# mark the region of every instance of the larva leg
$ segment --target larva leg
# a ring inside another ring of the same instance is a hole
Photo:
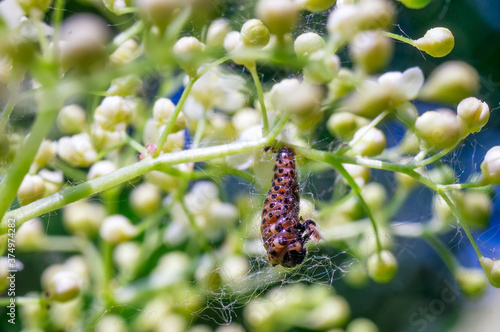
[[[322,237],[319,231],[316,226],[316,224],[313,220],[309,219],[307,219],[304,223],[304,225],[307,231],[303,237],[304,244],[309,238],[317,242],[322,239]]]

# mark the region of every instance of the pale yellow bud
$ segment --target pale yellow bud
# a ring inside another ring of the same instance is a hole
[[[240,32],[236,31],[232,31],[228,33],[227,33],[224,39],[224,47],[228,53],[237,50],[238,46],[241,42],[241,36]]]
[[[234,284],[240,282],[243,278],[250,270],[250,265],[248,259],[242,256],[233,255],[226,258],[223,262],[220,267],[219,273],[222,280],[225,284],[231,283]]]
[[[175,111],[176,107],[170,99],[166,98],[160,98],[153,104],[153,117],[158,123],[162,125],[166,125]],[[182,129],[186,127],[186,120],[183,112],[180,112],[175,122],[173,129],[173,131],[177,131]]]
[[[420,141],[418,138],[413,132],[407,131],[401,142],[400,141],[399,149],[401,153],[408,154],[417,154],[420,150]]]
[[[270,38],[270,34],[268,28],[260,20],[256,19],[252,19],[245,22],[241,29],[240,34],[240,38],[243,43],[247,46],[259,47],[263,47],[267,45]]]
[[[117,15],[120,15],[125,14],[127,13],[123,11],[129,6],[130,6],[131,0],[103,0],[103,2],[106,8],[113,13]]]
[[[459,268],[455,274],[456,281],[461,290],[467,297],[474,298],[481,297],[486,292],[488,283],[487,279],[483,271],[481,269]]]
[[[133,189],[130,195],[130,202],[132,207],[136,213],[142,216],[147,216],[152,214],[157,211],[160,206],[161,202],[161,194],[159,189],[156,185],[149,183],[144,183],[139,186]]]
[[[500,261],[499,261],[495,259],[491,259],[484,256],[480,258],[480,262],[483,269],[488,280],[491,285],[497,288],[500,288]]]
[[[362,196],[366,203],[369,207],[371,211],[381,211],[387,201],[387,193],[383,185],[377,182],[372,182],[365,185],[362,191]]]
[[[78,296],[80,292],[82,284],[82,279],[76,274],[72,272],[63,270],[54,274],[49,282],[47,292],[48,298],[53,301],[62,302],[66,302],[71,300]]]
[[[450,30],[446,28],[439,27],[428,30],[424,36],[414,42],[416,47],[420,50],[425,52],[430,55],[434,57],[443,57],[449,54],[452,50],[454,46],[454,37]]]
[[[89,170],[87,178],[90,180],[109,174],[117,170],[118,169],[114,162],[107,160],[102,160],[104,161],[99,161],[92,165],[90,169]]]
[[[393,43],[391,39],[385,36],[381,32],[375,31],[367,31],[358,33],[351,42],[349,51],[351,57],[357,66],[358,66],[368,73],[372,73],[382,69],[387,65],[391,58],[393,53]]]
[[[80,133],[86,130],[88,126],[87,120],[87,116],[85,110],[80,106],[76,104],[72,104],[63,107],[59,113],[57,119],[57,124],[62,133],[71,135]]]
[[[207,32],[206,41],[206,45],[211,48],[218,47],[223,47],[224,41],[227,34],[232,31],[228,20],[223,18],[212,21],[210,25]]]
[[[48,140],[43,140],[34,159],[35,167],[30,170],[34,172],[38,169],[43,167],[49,163],[53,160],[57,152],[57,142],[53,142]]]
[[[355,132],[352,140],[353,144],[350,152],[355,155],[368,156],[374,156],[378,155],[383,152],[386,146],[386,139],[384,133],[378,129],[374,128],[363,127]]]
[[[42,243],[45,239],[45,230],[42,223],[39,219],[35,218],[22,224],[17,231],[15,237],[16,249],[23,251],[30,251],[38,249]]]
[[[108,96],[121,96],[123,97],[136,95],[142,88],[142,81],[138,76],[134,75],[130,75],[114,79],[111,83],[111,85],[107,91]]]
[[[375,281],[381,283],[386,283],[392,280],[396,273],[398,268],[398,265],[395,257],[391,252],[387,250],[380,251],[382,252],[372,254],[368,259],[367,265],[368,269],[368,273],[371,278]]]
[[[116,244],[127,241],[131,239],[136,236],[137,230],[135,226],[131,223],[129,219],[121,215],[113,215],[104,219],[100,228],[99,232],[101,237],[106,241],[112,244]]]
[[[365,318],[356,318],[350,322],[345,331],[346,332],[379,332],[379,330],[377,326],[370,320]]]
[[[438,66],[432,73],[421,90],[420,97],[424,100],[452,104],[458,103],[464,98],[472,96],[478,88],[479,84],[479,76],[476,70],[467,63],[458,61],[450,61]]]
[[[326,44],[324,39],[319,35],[315,33],[311,32],[307,32],[300,35],[295,39],[294,44],[294,51],[298,57],[305,57],[310,55],[319,50],[324,48]]]
[[[459,202],[458,206],[465,221],[472,229],[477,230],[485,229],[489,223],[492,211],[492,201],[490,197],[487,193],[479,191],[473,191],[469,190],[464,193],[463,198]]]
[[[47,11],[52,3],[52,0],[15,0],[28,16],[32,11],[41,10],[39,11],[45,12]]]
[[[231,120],[234,127],[238,133],[240,133],[249,128],[253,126],[261,123],[261,117],[260,113],[256,110],[252,108],[243,108],[234,115]]]
[[[162,30],[173,20],[183,7],[187,1],[181,0],[137,0],[137,6],[140,12],[145,19],[153,24],[157,26]]]
[[[181,68],[185,70],[188,76],[192,77],[196,76],[198,68],[204,61],[203,57],[205,50],[205,45],[198,40],[197,38],[193,37],[181,37],[175,44],[173,48],[173,52],[176,57],[179,64]]]
[[[406,174],[397,172],[393,175],[395,175],[396,183],[397,181],[398,186],[407,190],[411,188],[419,182],[415,179]]]
[[[424,141],[430,148],[443,149],[449,148],[457,144],[460,138],[461,130],[460,125],[458,124],[456,115],[450,110],[445,109],[438,111],[428,111],[419,116],[415,124],[415,132],[418,137]]]
[[[106,211],[103,205],[94,202],[80,201],[76,202],[65,206],[63,210],[63,221],[65,229],[70,233],[90,237],[94,236],[99,229],[106,215]],[[90,214],[89,211],[93,211]]]
[[[371,175],[371,171],[368,167],[352,164],[343,164],[343,166],[350,176],[354,179],[358,186],[363,187],[369,180]]]
[[[487,152],[481,165],[482,174],[488,184],[499,185],[500,183],[500,146],[495,146]]]
[[[125,243],[118,244],[115,249],[113,253],[113,259],[116,265],[123,271],[133,271],[137,264],[141,258],[141,247],[138,243],[134,242],[123,242]]]
[[[122,44],[110,55],[109,59],[112,64],[119,65],[123,65],[127,64],[131,62],[140,55],[139,46],[135,40],[129,39]]]
[[[479,132],[484,126],[488,122],[490,111],[488,105],[484,102],[482,102],[476,98],[470,97],[465,99],[460,102],[457,108],[458,122],[462,127],[464,131],[464,135],[470,133]]]
[[[397,0],[399,1],[405,5],[406,7],[414,9],[419,9],[423,8],[429,4],[430,0]]]
[[[343,326],[349,319],[350,315],[350,309],[346,300],[342,296],[333,295],[327,299],[317,307],[310,311],[306,319],[308,324],[307,326],[315,330],[325,330],[325,329]]]
[[[110,314],[108,313],[101,317],[97,323],[96,322],[95,332],[128,332],[127,323],[123,317],[115,314]]]
[[[123,131],[131,121],[134,113],[134,110],[137,105],[135,101],[131,98],[126,98],[118,96],[111,96],[103,99],[100,105],[96,109],[94,113],[94,119],[104,131]]]
[[[31,175],[27,174],[21,183],[17,192],[17,196],[18,200],[21,205],[26,205],[39,199],[44,197],[45,191],[45,185],[44,181],[42,177],[38,175]]]
[[[350,140],[353,136],[356,131],[363,126],[368,125],[369,120],[365,118],[357,116],[349,112],[337,112],[331,115],[327,123],[327,128],[331,134],[337,137],[341,138],[345,140]]]
[[[90,165],[95,161],[97,157],[97,153],[90,138],[87,134],[83,133],[69,137],[63,137],[59,140],[58,145],[58,154],[60,158],[77,167],[86,167]]]
[[[299,115],[310,115],[319,111],[321,104],[322,95],[320,90],[315,86],[303,83],[296,79],[285,79],[274,85],[270,93],[271,101],[277,111],[278,110]]]
[[[298,9],[295,3],[291,0],[275,0],[271,1],[267,0],[260,0],[256,7],[256,14],[258,18],[260,18],[267,27],[271,33],[282,37],[284,34],[289,33],[298,16]]]
[[[336,0],[297,0],[296,2],[300,9],[304,9],[309,11],[312,12],[320,12],[325,11],[330,8],[334,6],[336,2]]]
[[[330,81],[334,78],[341,67],[340,58],[335,54],[330,54],[324,50],[319,50],[311,55],[308,60],[307,64],[304,68],[304,76],[307,81],[314,83],[325,83]]]

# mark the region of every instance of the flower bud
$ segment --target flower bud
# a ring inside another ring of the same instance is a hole
[[[228,33],[227,33],[224,39],[224,48],[225,48],[227,52],[233,52],[237,50],[238,46],[241,42],[241,36],[240,32],[236,31],[232,31]]]
[[[94,148],[93,144],[90,138],[87,134],[83,133],[68,137],[66,136],[61,138],[58,143],[58,154],[60,158],[77,167],[86,167],[90,165],[95,161],[97,157],[97,153]]]
[[[299,115],[310,115],[319,111],[321,104],[321,91],[315,86],[300,82],[296,79],[285,79],[271,87],[270,95],[271,101],[276,110]]]
[[[90,168],[87,176],[88,180],[91,180],[111,173],[117,170],[118,169],[116,165],[111,161],[107,160],[102,160],[104,161],[99,161],[92,165]]]
[[[30,12],[35,10],[39,10],[43,12],[47,12],[52,2],[52,0],[15,0],[24,11],[27,16],[29,16]]]
[[[127,64],[131,62],[140,55],[139,46],[135,40],[129,39],[123,43],[110,55],[109,59],[112,64],[117,65],[123,65]]]
[[[146,180],[158,186],[163,190],[167,192],[172,192],[176,191],[179,187],[179,185],[180,179],[171,175],[157,171],[152,171],[147,174]]]
[[[121,77],[117,78],[112,81],[110,86],[107,91],[108,96],[121,96],[123,97],[136,95],[142,88],[142,81],[138,76],[134,75],[128,75]]]
[[[488,280],[491,285],[497,288],[500,288],[500,261],[499,261],[495,259],[491,259],[484,256],[480,258],[480,262],[486,276]]]
[[[395,257],[390,251],[386,250],[382,250],[381,252],[372,254],[368,259],[367,265],[368,271],[369,276],[375,281],[379,283],[386,283],[392,280],[395,275],[397,271],[398,265]]]
[[[324,330],[331,328],[343,326],[348,320],[350,315],[350,309],[346,300],[342,296],[333,295],[327,299],[317,307],[310,311],[306,319],[308,328],[315,330]]]
[[[91,237],[95,235],[99,229],[106,215],[106,209],[100,204],[94,202],[80,201],[64,206],[63,213],[63,221],[65,229],[72,234],[81,235]],[[92,210],[92,214],[88,212]]]
[[[111,314],[107,313],[99,318],[99,322],[97,323],[95,328],[95,332],[128,332],[127,324],[124,318],[116,314]]]
[[[327,123],[327,128],[330,133],[334,136],[338,137],[344,140],[350,140],[353,136],[356,131],[363,126],[368,125],[369,122],[370,121],[362,117],[357,116],[349,112],[336,112],[331,115]]]
[[[369,279],[367,273],[366,269],[362,264],[358,263],[355,263],[350,266],[350,270],[345,274],[344,280],[350,287],[358,289],[364,287]]]
[[[38,175],[31,175],[27,174],[24,178],[17,192],[17,196],[18,200],[21,205],[26,205],[39,199],[44,197],[45,191],[45,185],[44,181],[42,177]]]
[[[262,20],[271,33],[278,36],[282,36],[289,33],[298,16],[298,9],[295,3],[291,0],[275,0],[271,1],[267,0],[261,0],[257,3],[256,10],[256,16]]]
[[[478,88],[479,84],[479,76],[476,70],[467,63],[458,61],[449,61],[439,66],[433,71],[420,92],[420,98],[424,100],[442,103],[454,104],[458,103],[465,98],[473,95]]]
[[[315,33],[311,32],[307,32],[300,35],[295,39],[294,44],[294,51],[298,57],[307,57],[315,52],[324,48],[326,44],[324,39],[319,35]]]
[[[49,300],[53,301],[62,302],[66,302],[71,300],[78,296],[81,289],[82,283],[82,279],[76,274],[72,272],[63,270],[54,274],[49,282],[48,286],[47,293]]]
[[[116,96],[111,96],[103,99],[100,105],[96,109],[94,113],[94,119],[104,131],[123,131],[131,121],[136,104],[133,99]]]
[[[395,109],[396,113],[397,119],[407,126],[409,128],[415,127],[414,126],[414,125],[419,115],[418,111],[414,104],[411,102],[404,102],[404,103],[400,105]]]
[[[39,248],[45,238],[45,230],[42,223],[39,219],[35,218],[22,224],[19,228],[16,233],[15,239],[16,243],[16,249],[23,251],[33,251]]]
[[[36,172],[36,170],[42,168],[53,160],[56,154],[57,150],[57,142],[53,142],[48,140],[43,140],[40,146],[34,159],[34,165],[31,166],[33,167],[30,171]]]
[[[354,179],[358,186],[363,187],[364,187],[367,182],[369,181],[371,174],[370,168],[363,166],[352,164],[343,164],[343,166],[350,176]]]
[[[175,44],[173,48],[173,52],[181,68],[185,70],[188,76],[192,77],[196,76],[198,68],[203,62],[203,54],[205,50],[205,45],[198,40],[197,38],[193,37],[181,37]]]
[[[182,0],[137,0],[137,6],[140,12],[145,19],[162,30],[174,19],[184,5],[186,1]]]
[[[456,280],[462,292],[468,297],[472,298],[476,298],[482,296],[486,292],[487,286],[487,279],[485,275],[481,269],[459,268],[455,274]]]
[[[401,141],[398,147],[402,154],[415,155],[419,153],[420,151],[420,141],[418,137],[412,132],[411,131],[407,131],[405,135]]]
[[[240,34],[240,38],[243,43],[247,46],[259,47],[263,47],[267,45],[270,39],[270,34],[268,28],[260,20],[256,19],[250,19],[244,23],[241,29]]]
[[[261,117],[260,113],[256,110],[252,108],[243,108],[236,113],[231,119],[233,127],[235,128],[238,133],[240,133],[249,128],[255,125],[259,125],[261,122]]]
[[[379,332],[379,330],[377,326],[371,320],[364,318],[356,318],[349,323],[345,331],[346,332]]]
[[[460,126],[457,121],[456,115],[450,110],[445,109],[438,111],[428,111],[419,116],[415,124],[415,134],[426,143],[430,148],[443,149],[449,148],[457,144],[460,138],[461,131]]]
[[[86,130],[88,126],[87,120],[87,116],[85,110],[77,104],[72,104],[63,107],[59,113],[57,119],[57,124],[59,129],[62,133],[71,135],[80,133]]]
[[[135,226],[131,223],[129,219],[121,215],[112,215],[105,218],[101,225],[99,233],[102,238],[106,241],[112,244],[116,244],[127,241],[131,239],[136,236],[137,230]]]
[[[176,107],[170,99],[166,98],[160,98],[154,103],[153,110],[153,117],[159,124],[166,125],[175,111]],[[186,120],[183,112],[180,112],[175,122],[173,129],[173,131],[177,131],[182,129],[186,127]]]
[[[396,181],[399,187],[404,189],[407,190],[411,188],[419,182],[415,179],[406,174],[397,172],[395,173],[394,173]]]
[[[228,20],[223,18],[219,19],[213,20],[208,29],[206,39],[206,45],[211,48],[219,47],[223,47],[225,38],[228,33],[232,31]]]
[[[489,108],[487,104],[473,97],[470,97],[465,99],[460,102],[457,108],[458,121],[464,130],[464,134],[479,132],[482,128],[487,122],[489,118]]]
[[[450,224],[454,217],[452,212],[449,206],[440,195],[435,195],[433,201],[433,211],[436,217],[440,222],[440,224],[445,225],[446,225]]]
[[[139,244],[135,242],[123,242],[125,243],[118,244],[114,250],[113,254],[113,258],[115,263],[121,271],[129,272],[134,269],[141,258],[141,248]]]
[[[308,60],[307,64],[304,68],[304,76],[307,81],[314,83],[325,83],[330,81],[334,78],[341,67],[340,58],[335,54],[329,54],[324,50],[319,50],[310,56]]]
[[[297,0],[296,2],[300,9],[304,9],[311,12],[320,12],[325,11],[329,9],[335,5],[336,1],[337,0]]]
[[[243,280],[245,275],[250,271],[250,265],[248,259],[240,255],[232,255],[224,259],[220,267],[219,272],[221,279],[224,284],[237,284]]]
[[[376,128],[371,128],[363,127],[355,132],[352,140],[353,144],[350,153],[351,151],[354,155],[367,156],[374,156],[378,155],[383,152],[386,146],[386,140],[385,136],[383,132]]]
[[[165,254],[159,259],[157,264],[153,271],[150,275],[150,282],[151,286],[156,287],[164,287],[177,281],[181,280],[185,280],[185,275],[189,267],[190,263],[189,257],[186,253],[178,251],[172,251],[166,254]]]
[[[454,46],[454,37],[450,30],[446,28],[433,28],[427,31],[425,35],[414,42],[415,46],[420,50],[425,52],[430,55],[434,57],[443,57],[449,54],[452,50]]]
[[[407,8],[415,9],[419,9],[423,8],[429,4],[430,0],[397,0],[404,4]]]
[[[494,185],[500,185],[500,146],[495,146],[487,152],[481,165],[482,174],[485,179],[486,183]]]
[[[152,214],[157,211],[160,206],[161,200],[161,194],[159,189],[156,185],[149,183],[144,183],[133,189],[130,195],[130,202],[133,209],[138,215],[143,216],[147,216]]]
[[[391,58],[393,53],[393,44],[392,40],[385,36],[381,32],[375,31],[368,31],[357,33],[350,45],[350,56],[357,66],[358,66],[368,73],[372,73],[382,69],[387,65]]]
[[[464,194],[458,205],[460,209],[462,215],[465,221],[471,228],[475,230],[479,230],[487,228],[489,223],[492,211],[492,202],[490,197],[486,192],[468,190]]]
[[[387,199],[387,193],[384,187],[380,183],[376,182],[372,182],[365,185],[362,191],[362,196],[371,211],[381,211],[386,203]]]

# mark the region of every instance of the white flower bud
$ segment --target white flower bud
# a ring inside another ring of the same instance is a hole
[[[27,16],[33,11],[39,10],[43,12],[47,12],[52,2],[52,0],[15,0],[24,11]]]
[[[105,207],[97,203],[84,201],[78,201],[76,202],[65,206],[63,210],[63,222],[66,229],[69,233],[91,237],[95,235],[99,229],[106,215]],[[89,211],[93,211],[90,214]]]
[[[305,80],[309,81],[313,83],[325,83],[330,81],[334,78],[341,67],[340,58],[335,54],[330,54],[324,50],[319,50],[311,55],[308,60],[307,64],[304,68],[304,74]]]
[[[144,183],[133,189],[130,195],[130,202],[132,207],[135,212],[141,216],[147,216],[152,214],[157,211],[160,206],[161,200],[161,194],[159,188],[155,185],[151,183]]]
[[[82,283],[82,279],[76,274],[72,272],[63,270],[54,274],[49,282],[47,290],[48,298],[53,301],[62,302],[66,302],[71,300],[78,296],[81,289]]]
[[[107,160],[102,160],[104,161],[99,161],[92,165],[90,168],[87,176],[88,180],[91,180],[111,173],[117,170],[118,169],[114,162]]]
[[[260,18],[272,34],[279,36],[283,36],[284,34],[289,33],[298,16],[298,9],[295,3],[291,0],[275,0],[271,1],[267,0],[260,0],[256,7],[256,14],[258,18]]]
[[[244,108],[239,111],[231,118],[232,124],[238,133],[242,132],[246,129],[253,126],[261,123],[261,117],[260,113],[256,110],[252,108]]]
[[[343,166],[350,176],[354,179],[358,186],[363,187],[364,187],[367,182],[369,181],[371,174],[370,168],[363,166],[352,164],[343,164]]]
[[[439,66],[433,71],[423,87],[420,94],[420,98],[424,100],[443,103],[454,104],[458,103],[465,98],[473,95],[479,86],[479,76],[476,70],[467,63],[458,61],[449,61]]]
[[[369,120],[365,118],[357,116],[349,112],[337,112],[332,114],[327,123],[327,128],[331,134],[337,137],[341,138],[345,140],[350,140],[358,129],[369,124]]]
[[[169,121],[174,112],[176,107],[170,99],[166,98],[160,98],[153,104],[153,117],[159,124],[166,125]],[[180,112],[175,122],[173,129],[173,131],[177,131],[182,129],[186,127],[186,120],[183,112]]]
[[[430,55],[434,57],[443,57],[449,54],[452,50],[454,46],[454,37],[450,30],[446,28],[438,27],[440,28],[433,28],[427,31],[425,35],[414,42],[415,46],[420,50],[425,52]]]
[[[494,185],[500,185],[500,146],[495,146],[489,150],[486,154],[482,163],[481,164],[482,175],[485,177],[486,183]]]
[[[113,258],[115,263],[121,271],[131,271],[134,269],[141,258],[141,247],[138,243],[134,242],[123,242],[125,243],[118,244],[114,250],[113,254]]]
[[[356,131],[351,142],[355,142],[350,151],[355,155],[368,156],[375,156],[381,154],[384,150],[386,146],[386,139],[384,133],[380,130],[376,128],[363,127]]]
[[[31,175],[27,174],[24,178],[17,192],[18,201],[22,205],[26,205],[39,199],[44,197],[45,191],[45,185],[44,181],[42,177],[38,175]]]
[[[42,223],[39,219],[35,218],[22,224],[19,228],[16,233],[15,239],[16,243],[16,249],[24,251],[32,251],[38,249],[39,247],[45,239],[45,230]]]
[[[379,330],[377,326],[371,320],[364,318],[356,318],[350,322],[345,331],[346,332],[379,332]]]
[[[103,99],[100,105],[96,109],[94,113],[94,119],[104,131],[123,131],[131,121],[136,104],[133,99],[116,96],[111,96]]]
[[[129,39],[122,44],[110,55],[109,59],[112,64],[119,65],[124,65],[130,63],[140,55],[139,46],[135,40]]]
[[[465,221],[472,229],[477,230],[481,230],[487,228],[489,223],[492,211],[492,202],[490,197],[487,193],[478,191],[473,191],[469,190],[464,193],[462,198],[457,204]]]
[[[305,57],[310,55],[319,50],[324,48],[326,44],[324,39],[319,35],[315,33],[311,32],[307,32],[302,34],[298,36],[294,42],[294,51],[298,57]]]
[[[300,9],[304,9],[309,11],[312,12],[320,12],[325,11],[330,8],[334,6],[336,2],[336,0],[297,0],[296,2]]]
[[[62,133],[71,135],[80,133],[86,130],[88,126],[87,120],[87,116],[85,110],[77,104],[72,104],[63,107],[59,113],[57,119],[57,124],[59,129]]]
[[[209,223],[217,229],[224,228],[232,224],[237,221],[239,215],[238,210],[233,204],[223,202],[215,201],[210,204],[208,211],[207,210],[208,214],[207,218]]]
[[[467,297],[474,298],[481,297],[486,291],[488,282],[486,277],[481,269],[459,268],[455,274],[456,280],[460,289]]]
[[[270,95],[271,101],[277,111],[278,110],[299,115],[309,115],[318,112],[320,108],[322,95],[318,88],[312,85],[300,82],[296,79],[285,79],[271,87]]]
[[[110,86],[107,91],[108,96],[133,96],[137,94],[141,90],[142,86],[142,81],[138,76],[134,75],[129,75],[117,78],[112,81]]]
[[[226,34],[224,41],[224,48],[225,48],[227,52],[231,52],[235,51],[238,47],[238,45],[241,41],[241,36],[240,32],[236,31],[232,31]]]
[[[83,133],[68,137],[66,136],[61,138],[58,143],[58,154],[60,158],[77,167],[86,167],[90,165],[95,161],[97,157],[97,153],[94,148],[93,144],[90,138],[87,134]]]
[[[331,328],[343,326],[348,320],[350,315],[350,309],[348,303],[343,297],[334,295],[327,299],[317,307],[310,311],[307,317],[307,326],[315,330],[324,330]]]
[[[480,258],[480,262],[483,269],[488,280],[491,285],[497,288],[500,288],[500,261],[495,259],[491,259],[484,256]]]
[[[377,182],[372,182],[365,185],[362,191],[362,196],[366,203],[369,207],[371,211],[381,211],[387,201],[387,193],[383,185]]]
[[[164,287],[185,278],[185,274],[188,268],[190,263],[189,256],[182,252],[178,251],[174,251],[168,253],[164,255],[159,259],[158,263],[153,271],[150,276],[150,282],[153,287]]]
[[[482,102],[476,98],[470,97],[465,99],[460,102],[457,108],[458,121],[460,125],[464,128],[464,134],[479,132],[488,121],[490,113],[488,105],[484,102]]]
[[[270,39],[270,34],[268,28],[260,20],[256,19],[252,19],[245,22],[242,27],[240,31],[240,38],[243,43],[247,46],[259,47],[263,47],[267,45]]]
[[[180,9],[184,6],[186,1],[182,0],[137,0],[137,6],[140,12],[145,19],[158,27],[163,30],[175,17],[179,13]]]
[[[108,313],[101,317],[97,323],[96,321],[95,332],[128,332],[127,324],[124,318],[120,316],[115,314],[110,314]]]
[[[197,38],[193,37],[181,37],[175,44],[173,48],[173,52],[176,57],[179,64],[181,68],[185,70],[188,75],[192,77],[196,76],[198,68],[202,64],[203,60],[203,54],[205,50],[205,45],[198,40]]]
[[[63,22],[61,29],[61,42],[59,46],[61,61],[64,67],[69,67],[74,66],[86,70],[93,70],[99,65],[100,61],[105,55],[105,48],[107,43],[110,38],[110,32],[106,22],[97,16],[89,14],[79,14],[70,17]]]
[[[381,32],[375,31],[367,31],[358,33],[351,42],[349,52],[351,57],[357,66],[358,66],[368,73],[372,73],[384,68],[387,65],[391,58],[393,53],[393,44],[392,40],[385,36]]]
[[[48,140],[43,140],[40,146],[34,159],[34,165],[35,167],[29,170],[34,172],[39,169],[43,167],[52,161],[56,154],[57,150],[57,142],[53,142]]]
[[[438,149],[445,149],[457,144],[459,139],[460,139],[461,129],[456,116],[451,110],[444,109],[437,111],[428,111],[419,116],[415,124],[415,134],[421,139],[430,147]]]
[[[228,20],[223,18],[219,19],[212,21],[209,27],[207,32],[206,41],[207,46],[212,48],[219,47],[223,47],[225,38],[228,33],[232,31]]]
[[[101,237],[106,241],[112,244],[116,244],[127,241],[131,239],[136,236],[137,230],[135,226],[131,223],[129,219],[122,215],[113,215],[104,219],[100,228],[99,232]]]
[[[368,269],[368,273],[371,278],[375,281],[379,283],[386,283],[392,280],[395,275],[397,271],[398,265],[396,259],[392,253],[387,250],[382,250],[381,252],[372,254],[368,259],[367,265]]]
[[[180,182],[179,178],[173,176],[159,171],[152,171],[147,174],[146,180],[158,186],[163,190],[167,192],[172,192],[178,189],[179,187],[179,182]]]
[[[240,256],[232,255],[225,259],[221,265],[219,271],[219,273],[223,283],[228,284],[234,284],[242,281],[243,277],[248,273],[250,269],[250,265],[247,258]]]

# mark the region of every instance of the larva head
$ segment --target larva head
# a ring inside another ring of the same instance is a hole
[[[304,261],[304,259],[307,254],[307,250],[300,244],[293,246],[284,253],[281,263],[280,264],[285,267],[290,268],[300,264]]]

